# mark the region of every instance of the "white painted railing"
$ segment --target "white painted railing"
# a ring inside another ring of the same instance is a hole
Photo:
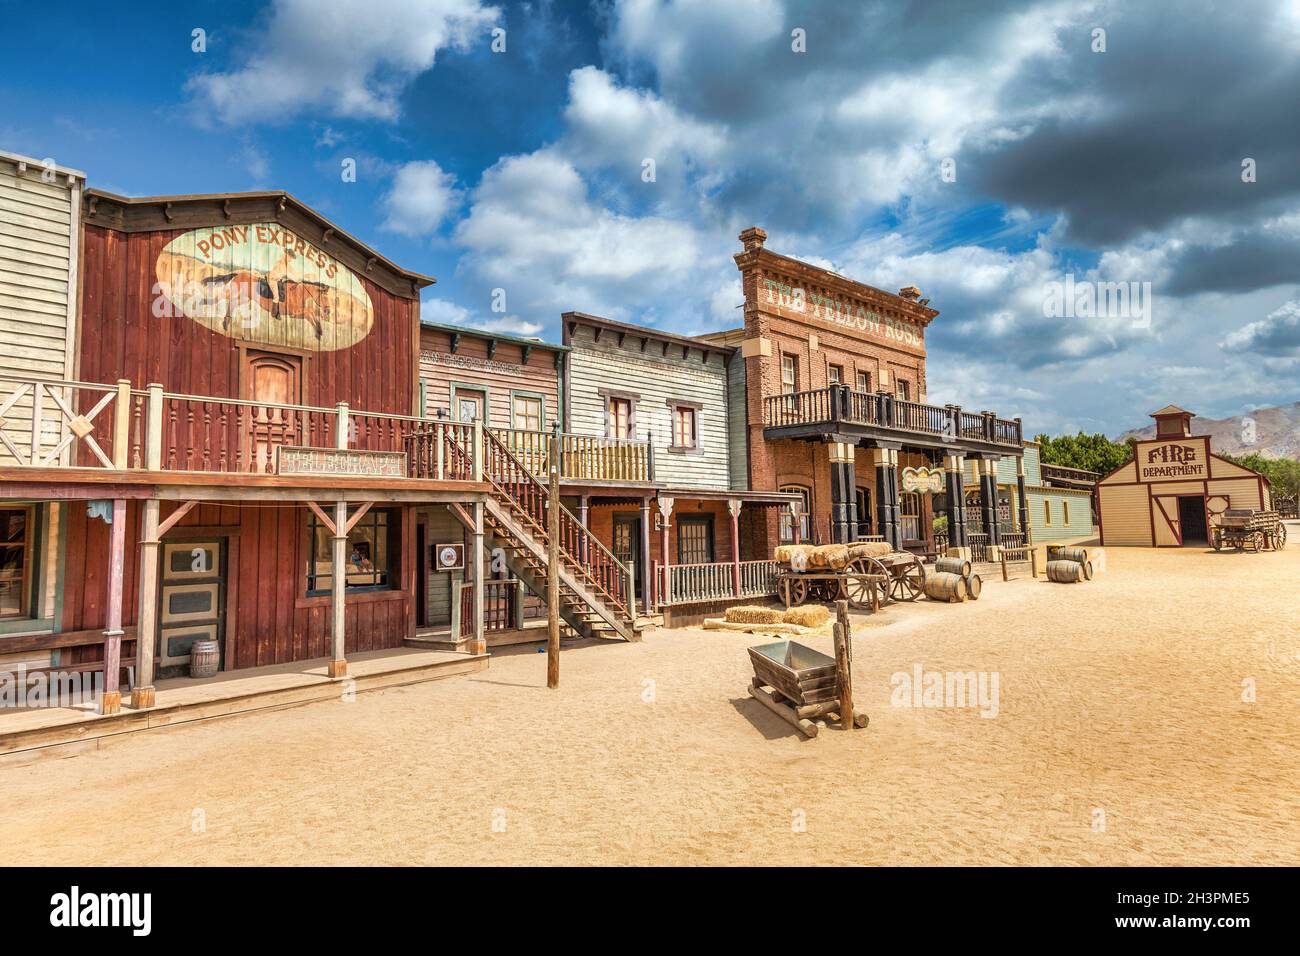
[[[761,597],[776,594],[777,562],[770,560],[751,561],[674,565],[665,568],[656,564],[657,595],[660,606],[689,604],[743,597]],[[738,572],[740,587],[738,594],[735,586]]]

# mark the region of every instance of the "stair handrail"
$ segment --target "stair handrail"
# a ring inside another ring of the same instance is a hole
[[[627,603],[610,593],[590,571],[588,560],[572,553],[564,545],[564,536],[560,536],[560,550],[565,559],[591,583],[606,598],[631,621],[633,620],[633,588],[630,570],[560,501],[561,523],[567,518],[575,528],[581,530],[583,544],[594,544],[594,549],[622,572],[627,593]],[[527,482],[532,483],[543,499],[549,497],[549,489],[536,478],[518,459],[504,442],[489,429],[482,429],[484,447],[491,445],[515,467]],[[558,533],[558,529],[547,529],[543,523],[537,521],[528,511],[497,479],[486,466],[493,456],[484,453],[483,460],[483,477],[509,497],[524,514],[531,521],[545,534]]]

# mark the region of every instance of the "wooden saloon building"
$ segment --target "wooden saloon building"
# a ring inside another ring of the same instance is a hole
[[[507,362],[521,371],[510,414],[538,436],[558,407],[556,346],[470,337],[419,324],[419,293],[434,280],[402,269],[284,192],[128,198],[81,188],[80,173],[61,170],[51,184],[38,166],[0,168],[0,187],[16,198],[0,206],[0,217],[21,212],[0,231],[0,267],[18,269],[20,280],[0,289],[5,318],[24,308],[43,319],[4,326],[4,353],[15,360],[0,367],[0,513],[8,530],[0,593],[0,667],[102,670],[104,713],[119,708],[124,680],[132,681],[131,706],[153,706],[155,677],[183,669],[197,640],[215,640],[223,670],[326,658],[331,677],[346,675],[348,654],[401,647],[444,607],[450,646],[480,655],[486,651],[488,542],[509,552],[510,572],[538,592],[544,583],[549,526],[546,486],[521,465],[476,386]],[[577,633],[635,637],[636,604],[629,573],[571,514],[560,518],[562,614]]]

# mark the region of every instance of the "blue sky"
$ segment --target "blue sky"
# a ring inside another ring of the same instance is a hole
[[[1300,257],[1300,3],[1090,0],[946,3],[791,0],[606,0],[564,3],[484,3],[479,0],[274,0],[270,3],[64,4],[57,15],[1,0],[0,148],[86,170],[91,186],[138,196],[283,187],[405,267],[439,278],[424,300],[426,318],[556,337],[560,310],[578,309],[694,334],[738,323],[737,232],[754,223],[768,229],[770,247],[891,290],[916,283],[941,313],[929,332],[929,399],[1023,415],[1032,430],[1123,430],[1170,401],[1218,418],[1300,398]],[[1068,275],[1074,283],[1150,284],[1149,311],[1058,316],[1044,304]],[[505,289],[506,310],[491,311],[493,289]],[[491,50],[495,29],[505,29],[505,53]],[[347,159],[357,162],[357,182],[340,177]],[[193,51],[193,30],[205,30],[206,51]]]

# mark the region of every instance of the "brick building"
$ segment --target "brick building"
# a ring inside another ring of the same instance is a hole
[[[1020,420],[1000,419],[992,412],[926,404],[925,333],[938,314],[914,286],[890,293],[766,249],[766,232],[754,226],[740,234],[743,251],[734,256],[744,284],[744,329],[704,338],[738,345],[743,360],[744,420],[733,440],[743,443],[748,466],[748,488],[797,493],[807,504],[800,519],[769,513],[762,534],[771,543],[798,539],[816,542],[849,541],[876,534],[897,546],[930,551],[937,546],[934,517],[944,514],[950,546],[967,547],[964,470],[966,459],[973,459],[979,476],[981,526],[990,546],[999,543],[996,466],[1000,457],[1022,455]]]

